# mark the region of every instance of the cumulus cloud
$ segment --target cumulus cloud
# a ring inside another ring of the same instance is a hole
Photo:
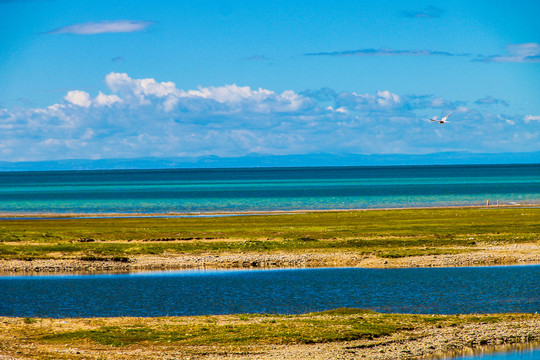
[[[238,156],[254,153],[266,154],[347,153],[365,154],[386,153],[424,153],[438,151],[537,151],[540,143],[540,131],[530,126],[531,121],[540,121],[540,116],[484,113],[462,101],[445,99],[434,95],[414,95],[400,94],[384,89],[373,93],[351,92],[338,92],[332,89],[309,90],[300,93],[290,90],[279,93],[264,88],[254,89],[234,84],[193,89],[182,89],[173,82],[156,80],[152,78],[135,79],[124,73],[109,73],[105,80],[107,88],[94,94],[79,90],[68,91],[62,102],[43,108],[0,109],[0,160],[14,161],[77,158],[108,158],[154,156],[199,156],[203,155]],[[440,126],[429,122],[429,117],[445,115],[452,110],[452,123]]]
[[[166,111],[179,110],[191,112],[196,112],[213,110],[214,112],[223,114],[240,112],[251,113],[293,112],[310,106],[309,99],[289,90],[279,94],[266,89],[252,89],[247,86],[238,86],[234,84],[217,87],[201,87],[191,90],[179,90],[173,82],[158,82],[152,78],[140,79],[133,79],[124,73],[111,73],[106,76],[106,83],[112,91],[119,94],[128,105],[135,106],[156,104]]]
[[[139,99],[140,102],[144,103],[147,97],[156,97],[161,98],[170,95],[178,94],[179,92],[174,83],[170,82],[163,82],[159,83],[150,78],[142,79],[133,79],[124,73],[114,73],[114,72],[107,75],[105,79],[107,86],[114,92],[118,92],[122,95],[131,98]]]
[[[65,33],[81,35],[90,35],[108,33],[130,33],[144,30],[155,23],[151,21],[125,20],[117,20],[115,21],[92,22],[72,25],[63,27],[45,32],[45,34],[63,34]]]
[[[514,44],[508,45],[507,48],[508,54],[504,55],[480,56],[473,60],[474,61],[484,62],[489,63],[536,63],[540,62],[540,43],[530,42],[532,43]]]
[[[104,106],[110,106],[114,104],[114,103],[118,103],[122,102],[122,98],[121,100],[117,95],[106,95],[104,94],[100,91],[98,95],[95,99],[95,104],[99,106],[99,105]]]
[[[339,51],[323,52],[305,53],[304,56],[451,56],[467,56],[470,54],[464,53],[454,53],[442,51],[429,50],[411,49],[402,50],[396,49],[383,49],[366,48],[362,49]]]
[[[87,108],[91,106],[90,94],[86,92],[82,91],[75,90],[73,91],[69,91],[65,97],[64,98],[66,101],[72,104],[83,107]]]

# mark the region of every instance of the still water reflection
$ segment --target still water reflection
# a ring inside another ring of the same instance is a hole
[[[311,312],[343,307],[366,308],[381,312],[441,314],[470,313],[535,312],[540,311],[540,266],[525,266],[449,268],[378,269],[342,268],[258,270],[184,271],[102,275],[4,276],[0,276],[0,316],[39,317],[73,317],[160,316],[247,313],[278,313],[287,314]]]
[[[469,355],[465,355],[456,357],[443,357],[438,359],[467,360],[536,360],[540,359],[540,347],[531,345],[523,345],[522,347],[515,349],[510,350],[503,352],[490,352],[488,348],[484,353],[477,353]]]

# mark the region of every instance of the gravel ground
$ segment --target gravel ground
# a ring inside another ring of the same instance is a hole
[[[158,256],[148,255],[131,257],[128,262],[100,261],[84,261],[76,259],[54,259],[26,261],[22,260],[0,260],[0,272],[15,273],[50,272],[61,272],[80,273],[118,271],[138,271],[168,269],[232,268],[323,267],[354,267],[377,268],[428,267],[491,265],[532,264],[540,264],[540,244],[536,243],[484,247],[480,244],[476,246],[474,252],[446,255],[415,256],[399,258],[382,258],[370,255],[362,255],[356,252],[316,253],[237,253],[231,254],[173,255]]]
[[[235,359],[305,359],[320,360],[340,359],[344,360],[361,359],[381,360],[386,359],[431,359],[442,358],[454,355],[469,354],[480,352],[502,351],[518,344],[540,345],[534,342],[540,341],[540,320],[526,323],[494,324],[475,324],[439,329],[433,329],[401,333],[374,341],[365,340],[353,342],[295,346],[276,348],[256,356],[236,356]],[[218,356],[213,359],[227,358]]]
[[[58,343],[39,343],[28,339],[20,344],[8,333],[0,334],[0,360],[45,359],[57,358],[74,359],[100,359],[104,360],[121,359],[129,360],[146,359],[176,359],[221,360],[228,359],[245,360],[249,359],[260,360],[290,359],[294,360],[367,359],[379,360],[388,359],[404,360],[419,359],[439,359],[457,355],[508,350],[517,347],[540,347],[540,315],[526,321],[511,321],[492,323],[478,323],[446,326],[441,328],[423,328],[415,330],[404,330],[393,335],[347,342],[340,342],[294,345],[256,345],[240,349],[230,349],[213,346],[187,346],[183,347],[163,345],[143,345],[123,347],[115,347],[83,343],[77,345]],[[79,326],[84,320],[71,319],[68,326]],[[51,322],[66,322],[60,318]]]

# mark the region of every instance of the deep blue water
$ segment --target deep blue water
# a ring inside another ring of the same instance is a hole
[[[258,270],[186,271],[100,275],[0,276],[0,316],[35,317],[68,317],[161,316],[247,313],[275,313],[288,314],[312,312],[344,307],[366,308],[381,312],[440,314],[473,313],[534,312],[540,311],[540,266],[509,266],[497,267],[378,269],[344,268]]]
[[[175,213],[229,211],[315,210],[332,209],[480,205],[489,200],[493,203],[540,204],[540,165],[405,166],[293,168],[199,169],[143,170],[75,171],[25,172],[0,172],[0,213],[75,213],[80,214],[99,213]]]

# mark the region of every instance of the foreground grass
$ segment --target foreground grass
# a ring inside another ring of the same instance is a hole
[[[67,354],[59,358],[59,352],[65,352],[66,347],[112,354],[128,350],[140,349],[143,353],[159,352],[174,348],[184,354],[195,353],[230,353],[246,351],[254,346],[307,344],[337,342],[366,339],[371,340],[386,336],[404,333],[428,329],[456,327],[466,324],[495,324],[512,322],[518,324],[525,321],[540,321],[540,316],[536,314],[458,315],[418,315],[384,314],[358,309],[340,309],[331,311],[300,315],[240,315],[154,318],[112,318],[62,319],[0,318],[0,353],[8,354],[15,353],[23,354],[35,359],[62,358],[73,358]]]
[[[1,220],[0,225],[0,259],[22,259],[75,258],[90,260],[106,259],[120,261],[129,261],[130,256],[137,255],[185,254],[239,252],[274,252],[331,251],[342,250],[387,257],[441,254],[472,251],[478,243],[489,245],[514,244],[539,241],[540,237],[540,208],[449,208],[445,209],[420,209],[320,212],[296,214],[202,218],[137,218],[37,220]]]

